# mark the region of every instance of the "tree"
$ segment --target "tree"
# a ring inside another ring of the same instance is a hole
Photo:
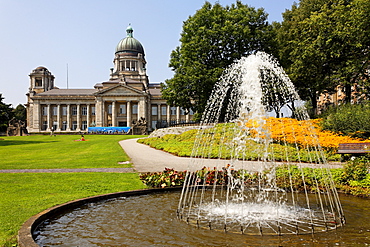
[[[269,44],[270,27],[267,22],[267,15],[263,9],[255,9],[238,1],[230,6],[223,7],[218,3],[213,5],[207,1],[194,15],[190,17],[184,22],[180,40],[181,45],[172,51],[169,66],[175,72],[174,77],[166,81],[162,86],[162,91],[163,97],[167,100],[170,105],[183,107],[185,109],[191,109],[196,112],[202,113],[214,86],[225,68],[232,64],[235,60],[258,51],[269,51]]]
[[[20,120],[24,122],[25,122],[27,117],[26,114],[26,109],[24,105],[20,104],[13,110],[13,112],[15,119]]]
[[[299,4],[293,5],[291,10],[287,10],[283,15],[283,21],[281,25],[274,25],[277,35],[277,41],[279,45],[279,57],[282,64],[286,69],[299,92],[302,99],[311,101],[314,113],[316,113],[318,96],[324,92],[333,92],[338,85],[352,85],[360,80],[366,81],[367,74],[366,70],[369,65],[369,7],[369,1],[365,0],[301,0]]]
[[[0,132],[6,132],[8,125],[9,121],[12,117],[13,115],[11,105],[3,102],[4,98],[3,99],[1,92],[0,94]]]

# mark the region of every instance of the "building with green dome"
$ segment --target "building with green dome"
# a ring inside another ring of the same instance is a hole
[[[55,76],[45,67],[39,66],[30,73],[30,88],[27,94],[28,100],[27,105],[27,129],[29,133],[40,133],[53,131],[62,133],[85,132],[92,127],[134,127],[140,123],[149,132],[161,126],[167,126],[174,123],[189,122],[192,118],[192,112],[187,113],[179,107],[170,107],[162,97],[160,83],[150,83],[146,71],[146,63],[143,45],[133,36],[133,29],[130,25],[126,30],[127,36],[117,43],[113,62],[114,66],[110,70],[109,80],[95,84],[92,89],[62,89],[55,86],[54,82]]]

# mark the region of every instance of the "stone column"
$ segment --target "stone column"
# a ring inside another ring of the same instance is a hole
[[[106,113],[105,107],[106,109],[105,105],[106,101],[105,103],[104,99],[102,99],[101,116],[102,116],[101,120],[101,124],[102,128],[104,126],[106,126],[106,116],[105,111]]]
[[[69,104],[67,104],[67,119],[66,123],[67,121],[67,126],[66,131],[71,131],[71,120],[70,122],[71,118],[71,105]]]
[[[77,104],[77,126],[76,131],[81,131],[81,105],[79,104]]]
[[[46,131],[51,131],[51,124],[52,126],[51,119],[51,105],[49,104],[47,104],[47,127]]]
[[[60,110],[61,110],[60,108],[60,104],[57,104],[57,130],[55,131],[59,131],[57,132],[61,131],[61,123],[62,125]]]
[[[39,101],[34,101],[33,114],[33,130],[38,131],[36,132],[40,131],[40,116],[41,118],[40,110],[40,106],[41,108]]]
[[[160,122],[162,118],[161,115],[161,104],[157,104],[157,121]]]
[[[90,127],[90,104],[88,104],[86,105],[87,109],[87,114],[86,118],[87,124],[86,128]],[[87,132],[87,129],[86,130]]]
[[[112,101],[112,127],[116,127],[116,117],[117,119],[116,114],[116,101]]]
[[[170,125],[171,117],[171,110],[169,105],[167,105],[167,121],[168,125]]]
[[[176,107],[176,120],[177,124],[180,123],[180,115],[181,111],[180,113],[180,107]]]
[[[100,97],[98,97],[96,102],[95,115],[95,122],[97,127],[102,127],[102,98]]]
[[[132,126],[131,121],[131,101],[127,101],[127,126],[130,127]]]

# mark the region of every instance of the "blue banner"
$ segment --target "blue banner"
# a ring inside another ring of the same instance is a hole
[[[129,132],[130,128],[131,127],[88,127],[88,133],[102,133],[106,134],[121,133],[125,132],[125,133]]]

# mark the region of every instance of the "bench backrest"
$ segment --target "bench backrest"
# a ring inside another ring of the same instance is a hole
[[[370,142],[366,142],[368,143],[343,143],[339,144],[338,151],[338,153],[344,153],[342,154],[349,153],[347,154],[354,153],[365,153],[370,152]]]

